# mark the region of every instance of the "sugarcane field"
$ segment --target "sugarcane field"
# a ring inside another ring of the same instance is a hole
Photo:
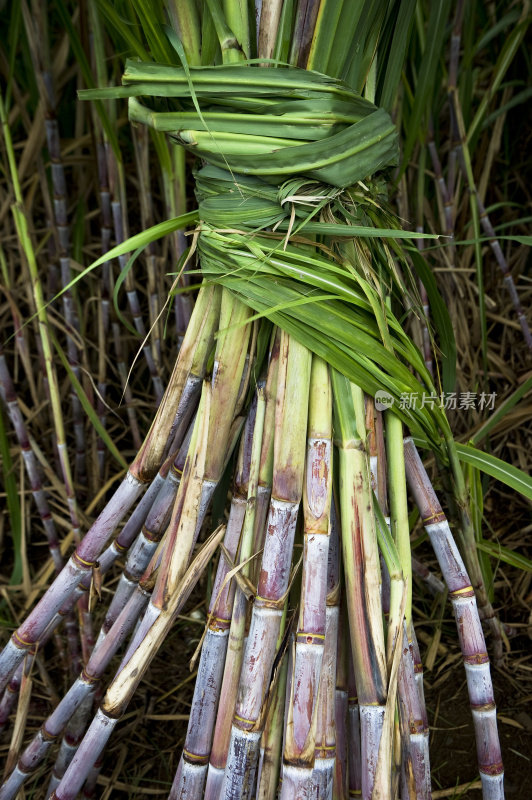
[[[82,0],[0,0],[0,800],[141,800],[528,800],[532,795],[532,87],[532,9],[529,0]]]

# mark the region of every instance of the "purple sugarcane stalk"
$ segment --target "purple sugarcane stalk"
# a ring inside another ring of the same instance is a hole
[[[18,402],[15,390],[4,355],[0,348],[0,393],[5,404],[18,441],[21,449],[25,468],[29,480],[33,498],[42,522],[56,574],[63,568],[63,558],[60,550],[58,533],[48,505],[46,494],[42,487],[39,465],[30,443],[28,434]]]
[[[0,800],[11,800],[15,798],[24,781],[32,775],[57,739],[73,715],[87,699],[91,699],[104,671],[136,622],[140,613],[148,601],[149,594],[143,589],[134,593],[118,618],[106,639],[96,646],[86,667],[28,745],[21,755],[15,768],[0,788]]]
[[[103,751],[112,731],[124,713],[137,687],[196,583],[200,574],[224,535],[225,530],[222,526],[211,536],[190,566],[162,613],[155,622],[146,639],[132,656],[125,668],[119,669],[81,744],[58,787],[52,795],[53,800],[74,800],[95,763]],[[112,637],[107,637],[102,646],[103,648]]]
[[[235,591],[235,581],[225,582],[230,567],[225,558],[220,557],[209,608],[209,623],[201,655],[186,737],[183,751],[169,797],[172,800],[202,800],[213,736],[225,662]],[[224,541],[224,545],[230,556],[234,560],[239,544],[244,523],[252,533],[254,519],[264,421],[265,402],[262,391],[259,397],[252,405],[242,437],[230,514]],[[227,707],[222,710],[227,714]]]
[[[304,522],[304,554],[299,623],[296,638],[291,704],[289,709],[283,765],[281,800],[288,800],[294,792],[297,798],[311,791],[315,750],[313,721],[317,701],[325,641],[328,559],[332,478],[332,398],[327,364],[315,356],[312,361],[306,467],[303,502]]]
[[[424,582],[431,593],[435,596],[442,594],[445,590],[445,586],[443,582],[421,562],[413,556],[412,559],[412,569],[414,574]]]
[[[284,331],[281,335],[280,358],[277,391],[277,404],[272,495],[258,587],[244,656],[238,697],[233,722],[229,751],[221,797],[230,800],[237,797],[244,799],[250,796],[254,789],[261,734],[264,723],[264,699],[268,687],[283,615],[284,599],[290,575],[293,542],[303,486],[304,453],[307,422],[311,354]]]
[[[100,638],[105,636],[138,584],[154,553],[167,526],[183,472],[186,455],[188,451],[192,430],[192,426],[173,464],[170,464],[172,455],[165,462],[152,484],[155,488],[151,502],[145,513],[136,517],[135,511],[122,533],[131,525],[132,538],[138,533],[136,540],[128,555],[124,571],[121,576],[105,618],[100,633]]]
[[[86,575],[90,574],[95,565],[99,554],[114,529],[136,500],[145,487],[145,483],[128,472],[122,483],[76,549],[74,553],[32,612],[15,632],[0,654],[0,689],[4,688],[13,672],[29,650],[38,642],[51,621]]]
[[[56,100],[51,70],[46,61],[46,43],[42,28],[38,30],[39,18],[31,15],[25,1],[22,5],[23,16],[31,54],[37,78],[37,84],[41,101],[44,107],[46,140],[51,164],[51,174],[53,194],[53,225],[57,233],[62,289],[63,310],[67,327],[67,352],[70,365],[77,379],[81,378],[78,347],[71,332],[79,332],[79,323],[72,294],[67,287],[71,280],[70,255],[70,233],[67,210],[67,193],[65,173],[61,153],[59,128],[56,116]],[[71,394],[76,450],[76,470],[78,479],[82,481],[86,478],[86,448],[83,412],[78,396],[72,387]],[[79,524],[74,489],[66,471],[64,475],[68,505],[75,534],[79,538]]]
[[[243,591],[237,589],[235,593],[226,659],[220,695],[219,709],[222,711],[217,715],[205,790],[205,800],[218,800],[222,786],[230,740],[232,718],[235,707],[242,661],[248,608],[249,604],[248,599]],[[251,543],[243,539],[240,546],[240,563],[244,562],[250,556],[262,550],[271,490],[276,399],[279,362],[279,348],[280,338],[277,332],[272,345],[265,390],[266,405],[255,512],[254,529]],[[254,585],[257,581],[260,564],[256,565],[256,560],[242,567],[243,574],[251,578]]]
[[[146,331],[140,308],[140,304],[137,292],[134,285],[132,273],[130,270],[125,280],[127,299],[135,327],[143,344],[142,349],[152,382],[157,404],[159,404],[163,396],[163,386],[149,345],[146,340]],[[111,177],[110,183],[112,192],[114,196],[111,203],[115,240],[116,244],[122,244],[129,236],[127,220],[127,207],[124,202],[125,196],[125,189],[123,183],[123,171],[117,163],[113,152],[109,149],[108,153],[110,162],[109,172]],[[125,270],[131,254],[122,254],[118,259],[121,271]]]
[[[350,747],[356,747],[360,753],[360,738],[348,736],[349,714],[349,680],[348,675],[349,671],[348,662],[350,658],[350,644],[348,638],[348,627],[347,608],[344,600],[340,606],[338,629],[335,698],[335,720],[336,742],[335,754],[336,758],[333,788],[333,800],[347,800],[349,795],[348,776],[348,753]]]
[[[488,657],[481,623],[479,617],[474,590],[444,514],[412,439],[408,437],[404,440],[406,476],[447,585],[455,616],[461,649],[463,656],[477,745],[477,754],[484,800],[504,800],[504,774],[496,720],[496,710]]]
[[[426,714],[422,708],[420,694],[416,683],[412,650],[408,637],[406,623],[404,623],[402,634],[402,653],[398,673],[398,698],[403,734],[406,740],[403,744],[402,763],[402,796],[416,800],[430,800],[431,796],[428,729],[425,724]]]
[[[339,530],[333,506],[331,512],[331,522],[330,539],[328,552],[325,643],[320,680],[317,711],[315,742],[315,758],[311,784],[312,796],[332,800],[335,774],[336,746],[335,696],[336,690],[338,637],[339,628],[340,600]]]

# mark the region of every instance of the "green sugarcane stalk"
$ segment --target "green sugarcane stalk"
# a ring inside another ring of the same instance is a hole
[[[335,413],[335,435],[338,440],[340,475],[340,503],[342,526],[342,546],[352,650],[361,721],[362,773],[362,800],[370,800],[373,791],[387,695],[387,673],[380,593],[380,572],[368,466],[365,448],[365,419],[362,393],[343,376],[333,370],[332,377]]]
[[[406,590],[405,623],[402,633],[403,651],[399,669],[398,686],[399,707],[401,711],[403,729],[407,738],[403,745],[403,794],[416,800],[427,800],[430,796],[430,763],[428,733],[428,728],[425,724],[426,713],[422,710],[421,697],[416,684],[412,651],[413,628],[412,615],[412,561],[406,488],[406,481],[402,423],[392,410],[385,413],[387,455],[388,459],[391,530],[397,547]]]

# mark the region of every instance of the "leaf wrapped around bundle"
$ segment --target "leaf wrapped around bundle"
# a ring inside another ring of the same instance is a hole
[[[185,147],[216,166],[247,175],[257,175],[277,184],[295,175],[304,175],[342,189],[398,161],[397,132],[387,112],[361,97],[344,83],[321,74],[294,68],[261,71],[255,67],[242,65],[196,68],[186,72],[177,68],[128,61],[123,79],[128,94],[130,119],[171,134]],[[150,105],[142,104],[135,98],[140,95],[149,95]],[[168,111],[159,107],[163,104],[154,98],[167,98]]]

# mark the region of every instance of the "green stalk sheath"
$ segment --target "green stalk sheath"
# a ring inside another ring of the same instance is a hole
[[[271,495],[273,470],[274,436],[276,409],[276,398],[280,351],[280,344],[281,334],[279,329],[275,329],[270,354],[268,371],[265,388],[266,406],[263,442],[259,474],[259,479],[253,548],[253,552],[256,553],[263,549],[267,517]],[[255,559],[251,574],[254,585],[258,581],[260,570],[260,560]]]
[[[412,626],[412,557],[410,543],[410,532],[409,528],[403,441],[403,428],[401,420],[389,410],[385,413],[386,435],[386,442],[389,482],[390,522],[391,531],[399,556],[403,579],[407,594],[405,616],[408,629]]]
[[[335,411],[335,436],[338,441],[340,473],[340,499],[342,530],[342,546],[351,642],[361,718],[362,771],[362,800],[371,798],[375,777],[387,692],[387,676],[380,590],[380,571],[368,465],[365,450],[365,429],[360,436],[357,417],[364,423],[364,414],[356,413],[359,390],[334,370],[332,376]]]
[[[243,663],[238,699],[234,716],[228,760],[225,771],[222,796],[228,800],[236,797],[247,798],[253,790],[262,729],[265,721],[263,705],[268,686],[283,614],[284,598],[289,583],[293,541],[299,506],[302,497],[311,356],[309,351],[283,331],[281,337],[274,450],[274,466],[271,502],[259,581]]]
[[[193,313],[163,398],[157,410],[154,420],[139,452],[135,458],[131,467],[132,473],[146,480],[151,480],[159,469],[166,451],[168,440],[176,427],[176,408],[178,414],[181,397],[187,393],[188,386],[192,392],[203,379],[207,360],[219,321],[221,297],[221,290],[211,285],[200,288]]]
[[[304,522],[304,557],[299,622],[297,631],[292,681],[292,691],[285,738],[281,800],[304,791],[304,786],[310,786],[315,749],[315,729],[314,722],[325,640],[327,583],[332,473],[332,398],[327,364],[314,356],[311,370],[306,469],[303,500]]]
[[[245,366],[251,327],[246,321],[250,314],[249,309],[224,290],[220,314],[220,328],[216,348],[208,409],[205,424],[205,452],[201,480],[196,489],[188,488],[187,497],[190,491],[200,493],[192,495],[190,513],[195,517],[196,523],[192,525],[183,511],[179,521],[174,519],[175,527],[170,526],[175,543],[168,544],[170,556],[165,593],[172,593],[188,564],[191,551],[197,537],[209,503],[215,488],[222,475],[228,456],[228,451],[234,427],[241,382]]]
[[[407,740],[403,744],[403,762],[402,775],[404,796],[418,800],[426,800],[430,797],[431,785],[428,728],[425,724],[426,713],[422,707],[422,699],[416,683],[412,647],[413,632],[412,613],[412,560],[408,516],[405,466],[402,423],[392,411],[387,411],[385,415],[391,521],[391,531],[398,551],[402,573],[406,588],[405,624],[401,628],[403,650],[398,673],[398,698],[403,730]]]

